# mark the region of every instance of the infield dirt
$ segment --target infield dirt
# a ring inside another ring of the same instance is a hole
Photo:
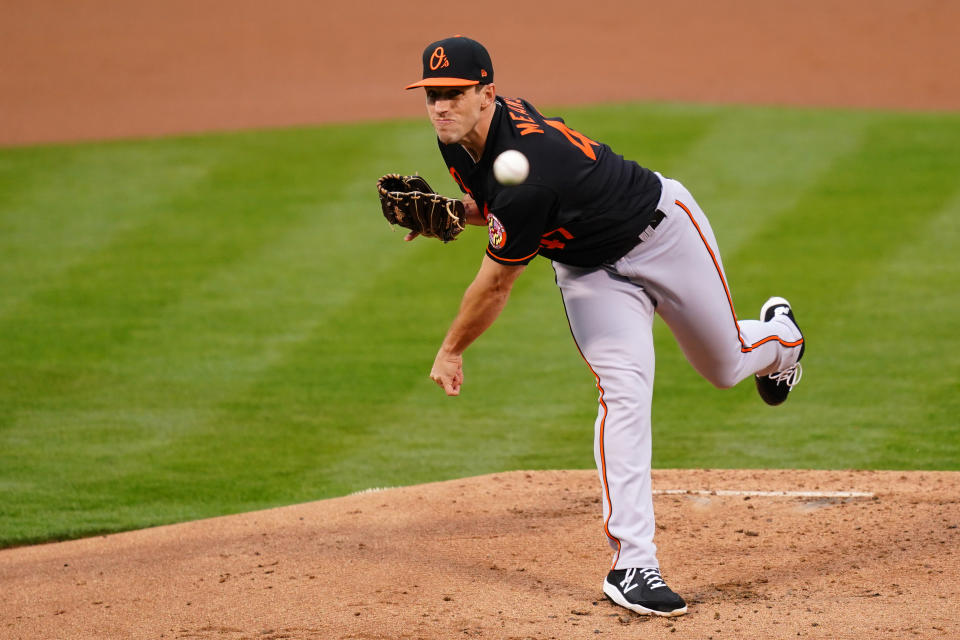
[[[0,551],[0,638],[446,639],[451,638],[960,638],[960,473],[819,471],[657,470],[655,489],[707,490],[707,494],[657,495],[658,541],[665,577],[691,603],[689,615],[672,620],[638,617],[603,601],[600,586],[610,560],[602,530],[598,480],[594,471],[516,472],[371,493],[266,511],[64,543]],[[488,3],[482,11],[499,19],[477,25],[476,6],[423,6],[419,12],[368,2],[331,7],[314,2],[125,2],[102,0],[90,3],[6,3],[0,27],[0,144],[11,145],[420,115],[422,100],[399,89],[419,75],[418,53],[428,41],[460,31],[483,41],[491,48],[501,91],[551,105],[637,99],[960,110],[960,60],[955,52],[960,5],[936,0],[810,1],[801,7],[751,0],[731,4],[694,1],[572,4]],[[867,491],[872,497],[829,498],[708,494],[718,490]]]
[[[957,611],[960,568],[960,472],[915,472],[664,470],[654,472],[654,487],[708,492],[655,497],[664,577],[688,599],[690,612],[681,618],[644,618],[606,602],[600,588],[611,556],[600,532],[598,481],[594,471],[517,472],[359,494],[332,500],[84,540],[0,552],[4,620],[0,636],[10,638],[381,639],[514,638],[518,639],[625,638],[956,638],[960,633]],[[873,496],[848,498],[709,494],[720,491],[865,492]]]

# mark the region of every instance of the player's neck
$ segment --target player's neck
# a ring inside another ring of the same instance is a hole
[[[479,162],[484,150],[494,114],[496,110],[496,102],[494,101],[490,106],[482,111],[476,126],[459,142],[469,154],[474,162]]]

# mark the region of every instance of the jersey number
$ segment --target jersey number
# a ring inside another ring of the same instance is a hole
[[[562,122],[554,120],[544,119],[545,123],[561,132],[571,143],[582,151],[586,156],[592,160],[596,161],[596,156],[591,146],[600,146],[599,144],[580,133],[570,128]]]
[[[543,235],[540,242],[540,247],[545,249],[556,250],[565,248],[566,243],[560,239],[547,237],[556,234],[567,240],[572,240],[575,236],[562,227],[548,232]]]

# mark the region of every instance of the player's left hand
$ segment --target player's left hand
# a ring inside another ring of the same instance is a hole
[[[377,190],[383,214],[391,225],[399,225],[414,233],[406,235],[407,242],[418,236],[434,237],[446,242],[453,241],[464,228],[465,222],[464,201],[447,197],[435,192],[423,178],[418,175],[408,176],[397,174],[386,174],[377,181]]]
[[[431,379],[441,387],[448,396],[458,396],[464,379],[462,367],[462,356],[451,354],[442,349],[437,355],[432,369],[430,373]]]

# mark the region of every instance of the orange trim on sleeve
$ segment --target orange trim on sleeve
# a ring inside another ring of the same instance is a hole
[[[491,252],[488,245],[486,252],[495,260],[499,262],[518,262],[527,261],[531,259],[536,256],[539,252],[539,248],[534,252],[526,257],[514,259],[504,258],[497,256]]]

